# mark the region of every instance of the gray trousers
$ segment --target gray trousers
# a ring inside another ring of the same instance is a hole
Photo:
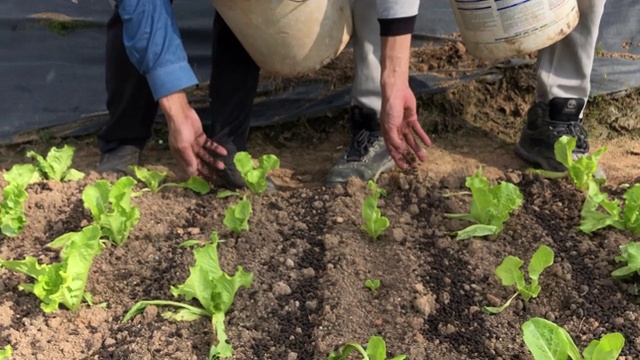
[[[351,0],[354,27],[352,38],[352,42],[354,54],[355,70],[351,96],[353,105],[357,105],[375,110],[378,115],[380,113],[381,101],[380,74],[381,76],[380,53],[381,48],[379,24],[377,19],[376,0]]]
[[[540,102],[546,102],[555,97],[583,98],[587,100],[590,90],[590,77],[592,69],[601,18],[603,13],[606,0],[577,0],[580,13],[580,19],[576,28],[568,35],[560,41],[540,51],[538,58],[537,85],[536,100]]]
[[[587,100],[590,90],[590,76],[592,69],[600,22],[603,13],[606,0],[577,0],[581,18],[576,28],[568,35],[560,41],[540,51],[537,64],[537,82],[536,101],[546,102],[555,97],[583,98]],[[352,88],[352,104],[370,108],[376,110],[379,114],[381,103],[380,76],[380,41],[375,0],[351,0],[354,26],[353,43],[355,66],[354,82]]]

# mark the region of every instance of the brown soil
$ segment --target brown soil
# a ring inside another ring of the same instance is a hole
[[[220,256],[223,269],[232,272],[238,264],[255,274],[252,288],[240,291],[227,318],[227,331],[237,359],[325,359],[329,351],[349,340],[364,343],[373,332],[384,337],[392,354],[407,354],[409,359],[531,359],[520,338],[520,325],[532,316],[546,317],[567,328],[580,347],[610,331],[621,331],[627,340],[623,353],[627,360],[640,358],[639,308],[633,285],[615,281],[610,276],[618,246],[633,239],[620,231],[606,230],[587,236],[576,229],[584,196],[562,180],[547,180],[522,174],[529,167],[512,153],[534,90],[533,67],[527,65],[506,69],[496,78],[473,82],[436,95],[420,98],[420,118],[435,144],[428,150],[429,160],[412,176],[395,170],[378,181],[390,194],[379,204],[392,225],[378,241],[371,241],[361,230],[360,206],[366,193],[366,184],[355,181],[331,191],[322,187],[327,170],[343,152],[348,140],[344,116],[328,119],[314,119],[253,131],[249,145],[252,154],[276,153],[283,164],[273,177],[282,190],[274,195],[250,196],[254,208],[249,232],[233,237],[222,225],[225,207],[234,202],[174,189],[134,199],[143,216],[127,242],[121,248],[109,247],[94,261],[87,288],[97,302],[108,302],[107,308],[84,306],[76,315],[64,310],[44,315],[35,296],[18,290],[18,284],[27,279],[4,270],[0,272],[0,348],[9,343],[15,348],[15,359],[205,359],[212,337],[208,320],[174,324],[159,317],[161,309],[151,308],[128,323],[121,323],[122,316],[138,299],[172,299],[169,286],[183,283],[193,260],[190,250],[176,246],[186,238],[206,239],[214,229],[221,235]],[[62,184],[46,182],[30,186],[26,212],[29,223],[20,237],[0,239],[1,259],[34,255],[42,261],[55,261],[58,254],[43,245],[68,231],[77,231],[91,220],[80,199],[83,187],[99,178],[94,172],[81,182]],[[599,97],[590,102],[586,120],[594,148],[604,144],[609,147],[602,160],[611,189],[638,178],[638,90],[616,97]],[[495,238],[455,241],[448,233],[467,224],[445,218],[444,213],[467,211],[468,197],[443,198],[442,193],[464,190],[464,181],[481,163],[492,180],[506,179],[519,185],[526,202],[507,223],[502,233]],[[541,276],[541,296],[527,303],[517,299],[503,314],[487,316],[479,308],[512,295],[492,273],[508,253],[527,260],[541,243],[556,251],[556,263]],[[68,143],[78,148],[73,166],[89,173],[99,157],[94,138],[56,139],[0,148],[0,169],[27,161],[24,155],[28,148],[43,153],[53,145]],[[471,68],[483,67],[454,42],[442,47],[421,49],[424,57],[414,56],[414,68],[446,68],[444,64],[460,61]],[[167,148],[165,130],[160,127],[144,153],[143,164],[178,169]],[[380,278],[383,286],[374,295],[362,285],[367,278]]]

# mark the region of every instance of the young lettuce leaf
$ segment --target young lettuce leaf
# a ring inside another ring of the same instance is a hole
[[[0,203],[0,230],[5,236],[12,237],[19,235],[22,232],[27,221],[24,212],[24,203],[26,200],[28,195],[23,185],[19,183],[11,183],[2,190],[3,199]]]
[[[13,353],[13,349],[11,345],[7,345],[3,348],[5,349],[0,349],[0,360],[2,360],[7,359],[11,357]]]
[[[588,346],[583,351],[584,360],[617,360],[620,353],[624,347],[625,339],[621,333],[610,333],[605,335],[599,340],[592,340]]]
[[[573,360],[582,360],[579,350],[569,333],[564,329],[556,324],[545,319],[539,318],[533,318],[522,324],[523,338],[525,344],[533,356],[535,360],[565,360],[569,357]],[[592,340],[588,346],[583,351],[584,360],[616,360],[623,348],[625,343],[624,337],[619,333],[610,333],[605,335],[599,340]]]
[[[371,336],[367,344],[366,350],[360,344],[353,342],[346,343],[342,348],[337,351],[331,352],[328,357],[328,360],[345,360],[350,358],[350,354],[354,351],[358,352],[363,358],[363,360],[387,360],[387,351],[385,342],[380,336]],[[388,359],[391,360],[402,360],[406,359],[406,355],[399,355]]]
[[[216,231],[211,234],[211,242],[199,248],[194,249],[195,264],[190,267],[190,275],[184,283],[171,289],[172,294],[176,297],[182,296],[188,301],[195,299],[201,304],[201,308],[173,301],[155,300],[146,300],[136,303],[124,317],[123,322],[127,321],[143,311],[147,305],[168,306],[178,307],[177,313],[169,311],[162,314],[164,318],[176,321],[191,321],[203,317],[210,317],[217,343],[212,345],[209,355],[209,359],[233,357],[233,349],[228,340],[225,328],[225,315],[231,306],[237,291],[242,287],[249,288],[253,280],[253,275],[244,271],[242,266],[238,266],[235,275],[226,274],[220,267],[217,248],[219,240]],[[193,241],[188,244],[194,247]]]
[[[588,190],[590,181],[596,181],[602,183],[603,179],[595,179],[593,177],[597,170],[597,166],[599,159],[606,150],[606,146],[601,148],[595,152],[588,155],[578,157],[577,160],[574,160],[573,150],[575,149],[577,141],[575,137],[565,135],[559,138],[554,145],[554,152],[557,160],[567,168],[569,176],[577,188],[581,190]]]
[[[33,164],[14,164],[11,169],[4,173],[3,177],[7,182],[9,184],[16,184],[21,187],[26,188],[27,185],[37,182],[41,180],[41,178],[36,168]]]
[[[47,245],[53,248],[61,248],[60,254],[61,262],[51,264],[39,264],[36,258],[30,256],[22,260],[0,260],[0,268],[4,268],[27,275],[35,279],[35,283],[26,283],[20,284],[20,289],[35,295],[42,301],[41,309],[47,313],[55,312],[61,304],[73,312],[77,312],[85,296],[85,288],[90,269],[94,258],[101,252],[104,246],[100,239],[101,234],[98,225],[91,225],[78,232],[67,233]]]
[[[569,356],[573,360],[582,360],[578,349],[568,332],[559,326],[545,319],[539,318],[533,318],[522,324],[523,338],[525,344],[533,356],[535,360],[565,360]]]
[[[197,177],[191,177],[186,181],[179,183],[171,182],[162,184],[167,175],[167,171],[162,171],[150,170],[142,167],[134,166],[129,167],[134,171],[136,177],[146,185],[148,188],[141,191],[149,191],[155,194],[165,187],[178,187],[188,189],[199,194],[207,194],[210,190],[210,186],[204,179]]]
[[[481,166],[473,176],[466,178],[466,186],[471,190],[472,198],[469,214],[444,214],[450,218],[461,219],[477,223],[457,232],[456,240],[462,240],[474,237],[492,235],[496,235],[503,229],[504,223],[510,218],[510,213],[520,207],[523,201],[523,197],[518,187],[510,183],[502,182],[497,185],[490,185],[489,180],[482,175],[482,167]]]
[[[237,234],[239,234],[243,231],[249,230],[249,226],[248,221],[252,212],[252,206],[249,200],[244,197],[235,204],[237,205],[231,205],[226,209],[224,218],[223,223],[228,229]]]
[[[70,168],[72,164],[75,148],[71,146],[65,145],[61,148],[52,147],[48,153],[46,159],[40,155],[33,151],[27,152],[27,157],[32,158],[36,161],[36,166],[42,178],[58,181],[76,181],[85,177],[84,173]]]
[[[613,226],[619,229],[624,229],[624,225],[620,219],[621,208],[619,200],[609,200],[607,194],[601,192],[599,186],[593,181],[589,181],[587,195],[581,211],[581,221],[579,227],[580,230],[586,233],[590,233],[602,228],[609,226]]]
[[[590,181],[588,187],[588,192],[581,213],[581,221],[579,229],[587,234],[610,226],[620,230],[627,230],[636,235],[640,235],[640,184],[636,184],[628,188],[623,195],[624,201],[624,207],[621,207],[619,199],[610,200],[607,194],[601,191],[598,185],[594,181]]]
[[[258,166],[255,166],[251,155],[245,151],[240,151],[234,157],[234,164],[242,176],[250,190],[255,194],[263,194],[267,189],[268,185],[267,180],[267,176],[270,171],[280,167],[280,161],[274,154],[262,155],[258,161]]]
[[[369,279],[365,280],[364,286],[374,293],[377,291],[381,284],[381,281],[378,279]]]
[[[630,231],[635,235],[640,235],[640,184],[635,184],[627,189],[623,197],[625,201],[624,204],[624,208],[622,216],[622,220],[624,224],[624,228]]]
[[[97,224],[99,224],[103,235],[107,237],[113,243],[118,246],[122,245],[128,237],[130,232],[138,222],[140,217],[139,209],[131,203],[132,190],[136,182],[133,178],[127,176],[119,179],[112,185],[107,180],[98,180],[94,184],[87,186],[83,192],[82,197],[85,207],[89,209],[92,217]]]
[[[612,274],[613,278],[622,279],[628,278],[636,274],[640,274],[640,243],[636,242],[633,242],[620,246],[621,255],[615,256],[615,261],[618,263],[626,263],[626,265],[620,268],[613,271]]]
[[[22,232],[27,221],[24,212],[24,203],[28,196],[26,189],[27,185],[40,180],[39,176],[35,168],[32,164],[16,164],[8,171],[2,175],[8,184],[2,191],[2,202],[0,202],[0,232],[6,236],[11,237],[17,236]]]
[[[553,264],[554,260],[554,253],[552,249],[545,245],[541,245],[532,256],[527,269],[531,283],[527,284],[523,273],[520,268],[525,262],[517,257],[509,255],[503,261],[495,270],[496,274],[501,280],[503,286],[511,286],[515,285],[517,291],[506,303],[499,307],[483,307],[483,311],[490,314],[496,314],[501,312],[508,307],[517,294],[520,294],[526,302],[538,296],[541,290],[539,283],[539,276],[545,269]]]
[[[366,197],[363,203],[362,210],[362,216],[365,223],[361,228],[375,241],[390,225],[389,219],[381,214],[381,211],[378,207],[378,201],[381,196],[386,196],[386,192],[383,188],[378,188],[374,181],[368,180],[368,186],[371,194]]]

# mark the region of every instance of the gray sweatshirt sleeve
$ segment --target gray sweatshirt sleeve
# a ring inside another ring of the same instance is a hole
[[[376,0],[378,17],[380,25],[380,36],[393,36],[404,35],[412,33],[414,29],[419,7],[420,0]]]

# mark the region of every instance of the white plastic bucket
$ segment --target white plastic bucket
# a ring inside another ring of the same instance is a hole
[[[477,57],[491,60],[522,55],[542,49],[560,40],[571,32],[576,26],[579,20],[579,12],[576,0],[450,0],[463,40],[468,52]]]
[[[349,41],[352,31],[352,18],[349,0],[212,0],[214,6],[255,62],[265,71],[275,75],[290,76],[309,72],[317,69],[330,61],[340,53]]]

